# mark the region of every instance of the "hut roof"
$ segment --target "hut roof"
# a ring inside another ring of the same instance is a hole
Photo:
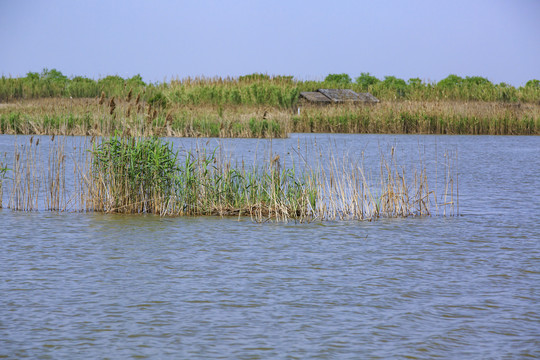
[[[357,93],[359,97],[361,100],[359,101],[372,102],[377,102],[375,103],[381,102],[376,97],[369,93]]]
[[[332,100],[323,94],[319,92],[302,92],[301,91],[300,96],[306,99],[311,102],[320,103],[328,103],[332,102]]]
[[[304,98],[310,102],[317,103],[321,103],[327,104],[331,103],[352,102],[364,102],[375,103],[380,101],[369,93],[357,93],[349,89],[318,89],[317,92],[304,92],[300,93],[300,97]]]
[[[358,101],[360,100],[357,94],[353,91],[349,89],[318,89],[318,93],[319,92],[323,94],[329,98],[334,102],[354,101]]]

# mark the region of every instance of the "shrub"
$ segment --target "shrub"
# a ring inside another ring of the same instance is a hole
[[[370,75],[369,72],[367,73],[361,73],[361,75],[360,76],[356,78],[356,82],[364,91],[368,91],[370,86],[374,85],[380,82],[380,80],[374,76]]]
[[[326,77],[324,81],[330,83],[341,85],[347,85],[351,83],[352,81],[349,75],[345,73],[341,73],[343,74],[330,74]]]
[[[453,74],[450,75],[444,79],[440,80],[437,84],[437,86],[444,88],[446,88],[460,86],[463,84],[463,78]]]
[[[525,88],[536,89],[536,90],[540,90],[540,80],[535,79],[527,81]]]

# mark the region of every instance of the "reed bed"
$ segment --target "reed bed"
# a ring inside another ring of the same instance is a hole
[[[456,101],[434,102],[403,101],[385,102],[376,105],[364,106],[341,105],[337,106],[306,106],[296,111],[264,106],[194,106],[170,104],[165,107],[156,103],[145,103],[135,97],[117,98],[100,97],[99,99],[43,99],[19,102],[0,107],[0,134],[25,134],[111,136],[118,132],[126,136],[211,137],[283,138],[294,132],[313,133],[380,133],[403,134],[459,134],[482,135],[540,135],[540,104],[517,104]]]
[[[347,74],[331,74],[323,81],[299,81],[290,76],[271,76],[264,74],[254,74],[233,78],[194,78],[174,79],[169,82],[146,84],[139,75],[126,79],[113,75],[97,80],[80,77],[68,78],[55,69],[44,69],[41,74],[29,72],[25,78],[0,77],[0,102],[7,102],[0,105],[0,134],[29,134],[111,136],[118,132],[127,136],[234,137],[282,138],[293,132],[392,133],[521,135],[538,135],[540,131],[540,80],[531,80],[524,86],[516,88],[507,84],[493,84],[484,78],[451,75],[437,83],[427,83],[417,78],[406,81],[389,75],[382,81],[365,72],[353,82]],[[300,91],[314,91],[320,88],[350,88],[359,92],[370,92],[383,102],[375,106],[356,106],[306,107],[298,110]]]
[[[13,152],[13,161],[11,169],[5,168],[4,177],[4,181],[11,180],[11,190],[9,198],[8,208],[24,211],[36,211],[40,208],[39,204],[39,200],[44,193],[44,205],[47,210],[63,210],[66,208],[60,204],[65,204],[66,191],[65,180],[65,163],[66,157],[64,153],[62,141],[52,142],[46,163],[42,158],[43,154],[39,149],[41,140],[31,137],[28,144],[16,145]],[[11,177],[6,179],[6,174],[11,174]]]
[[[382,217],[395,217],[426,216],[430,214],[430,194],[425,167],[413,171],[412,184],[408,183],[408,177],[404,168],[398,166],[392,152],[391,158],[387,160],[382,154],[378,181],[373,184],[371,176],[366,174],[363,166],[351,162],[346,159],[338,161],[333,157],[330,171],[322,173],[320,179],[323,185],[319,194],[317,213],[324,214],[325,218],[336,219],[372,219]]]
[[[530,104],[522,104],[516,105],[497,103],[467,102],[424,102],[402,101],[400,102],[387,102],[370,106],[351,106],[307,107],[300,110],[300,115],[293,116],[287,129],[291,132],[339,133],[379,133],[402,134],[457,134],[480,135],[540,135],[540,105]]]
[[[167,108],[154,104],[139,102],[135,99],[124,99],[110,98],[102,101],[98,99],[42,99],[22,102],[0,107],[0,133],[9,134],[19,134],[105,136],[111,136],[118,132],[128,136],[208,137],[283,138],[288,136],[286,129],[287,120],[291,115],[291,111],[275,110],[265,107],[219,107],[207,106],[194,108],[189,106],[171,106]]]
[[[162,216],[196,216],[205,215],[249,217],[257,221],[371,220],[382,217],[404,217],[438,215],[454,215],[458,213],[457,156],[446,154],[444,184],[439,192],[430,189],[427,168],[421,160],[412,168],[399,165],[393,147],[387,156],[381,151],[379,174],[375,174],[364,166],[362,159],[332,157],[318,163],[307,162],[303,155],[297,152],[297,160],[287,161],[274,154],[264,161],[257,161],[249,165],[230,158],[220,147],[212,149],[200,148],[180,152],[173,149],[172,145],[157,138],[137,138],[118,135],[104,139],[88,138],[67,156],[63,140],[50,141],[47,159],[43,159],[44,150],[40,150],[39,140],[16,146],[12,154],[1,165],[6,169],[2,178],[9,198],[8,208],[23,211],[45,210],[140,214],[156,214]],[[68,168],[73,169],[73,177],[65,176]],[[439,184],[435,178],[435,190]]]

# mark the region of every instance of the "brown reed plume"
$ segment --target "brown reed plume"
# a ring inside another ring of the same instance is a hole
[[[114,95],[110,100],[108,105],[109,107],[109,111],[110,115],[114,115],[113,114],[116,108],[116,104],[114,100],[115,99]]]
[[[101,95],[99,99],[98,104],[101,105],[103,104],[105,100],[105,95],[106,97],[104,90],[103,92],[102,90]]]

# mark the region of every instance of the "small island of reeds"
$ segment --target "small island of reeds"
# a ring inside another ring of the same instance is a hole
[[[427,216],[435,214],[454,215],[458,212],[457,154],[445,153],[443,190],[431,189],[426,167],[421,158],[414,167],[405,167],[397,163],[394,146],[386,154],[381,151],[376,173],[365,167],[360,159],[318,154],[316,162],[306,160],[306,154],[294,151],[287,160],[275,154],[249,164],[232,158],[220,147],[211,148],[199,147],[182,151],[175,150],[171,143],[155,137],[129,137],[117,135],[104,138],[81,138],[81,143],[66,151],[65,138],[53,137],[49,140],[31,137],[27,143],[15,145],[13,153],[5,155],[0,164],[0,205],[17,211],[68,211],[136,214],[156,214],[162,216],[196,216],[207,215],[249,217],[257,221],[304,221],[349,219],[371,220],[383,217],[406,217]]]

